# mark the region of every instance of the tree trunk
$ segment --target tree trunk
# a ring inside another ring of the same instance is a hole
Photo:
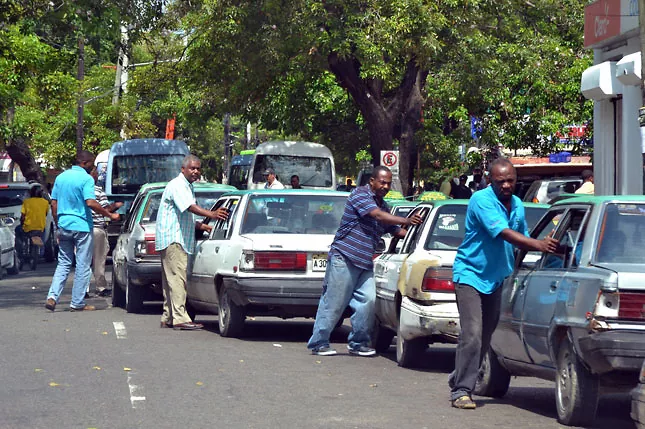
[[[16,138],[10,138],[4,142],[5,148],[14,163],[20,167],[22,175],[24,176],[27,181],[33,180],[40,182],[44,187],[45,184],[44,176],[40,167],[36,162],[24,137],[18,137]],[[13,121],[15,111],[13,107],[7,108],[6,117],[6,123],[9,128]]]
[[[76,146],[77,154],[83,149],[84,131],[83,125],[84,109],[83,83],[84,79],[84,59],[85,45],[84,36],[80,35],[78,42],[78,64],[77,79],[79,82],[80,93],[77,102],[77,113]]]

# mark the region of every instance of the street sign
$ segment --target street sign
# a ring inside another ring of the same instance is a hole
[[[388,167],[392,172],[393,174],[397,175],[399,172],[399,151],[395,151],[381,151],[381,161],[380,165]]]

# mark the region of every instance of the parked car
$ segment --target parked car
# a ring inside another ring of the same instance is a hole
[[[519,252],[514,271],[503,284],[500,322],[493,335],[491,349],[485,357],[475,393],[487,396],[502,397],[508,389],[511,375],[533,376],[555,381],[557,420],[566,425],[586,426],[594,420],[601,384],[628,390],[636,384],[645,354],[645,284],[642,279],[645,268],[645,254],[642,250],[645,233],[645,196],[581,196],[560,201],[553,205],[531,232],[532,237],[539,238],[553,231],[554,236],[561,243],[557,254],[539,254],[538,262],[532,262],[531,252]]]
[[[460,331],[459,318],[452,279],[452,266],[459,246],[463,240],[468,200],[443,200],[418,204],[408,215],[418,214],[425,219],[421,225],[411,227],[403,240],[393,239],[387,252],[375,259],[374,269],[377,298],[376,307],[377,327],[373,344],[379,352],[387,351],[396,334],[396,354],[398,366],[407,367],[415,365],[429,343],[439,342],[456,343]],[[548,205],[525,204],[526,219],[530,228],[546,212]]]
[[[639,382],[636,388],[634,388],[631,394],[632,401],[631,410],[631,416],[635,423],[636,423],[637,429],[645,429],[645,359],[640,371]]]
[[[223,207],[229,209],[229,219],[212,221],[213,231],[198,241],[187,291],[188,305],[195,311],[219,314],[219,334],[226,337],[236,337],[242,334],[246,316],[315,317],[322,290],[322,282],[326,269],[328,252],[341,219],[348,193],[344,192],[319,190],[254,190],[228,193],[220,198],[213,208]]]
[[[15,228],[20,225],[21,209],[23,201],[30,196],[30,190],[33,186],[41,188],[43,197],[50,203],[52,198],[39,182],[31,181],[29,182],[9,182],[0,184],[0,219],[11,217],[16,221],[11,223],[11,227],[14,231],[15,237]],[[57,243],[55,237],[55,225],[50,208],[47,213],[45,228],[43,236],[44,246],[44,257],[47,262],[53,262],[57,255]]]
[[[15,246],[15,229],[14,225],[17,221],[12,217],[8,217],[0,219],[0,279],[4,276],[5,269],[10,274],[19,274],[19,264],[18,255]]]
[[[112,302],[113,306],[124,306],[127,312],[139,312],[145,300],[158,300],[162,294],[161,276],[161,261],[158,253],[155,249],[155,226],[162,195],[167,182],[144,184],[135,197],[125,219],[113,253]],[[195,182],[194,187],[197,204],[201,207],[211,207],[222,194],[237,189],[232,186],[218,184]]]
[[[527,202],[540,203],[544,204],[549,202],[559,195],[564,193],[573,194],[582,184],[582,179],[579,177],[558,177],[560,178],[544,179],[535,180],[528,189],[523,197],[523,201]]]

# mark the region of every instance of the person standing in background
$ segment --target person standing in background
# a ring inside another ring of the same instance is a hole
[[[43,246],[42,235],[46,225],[46,217],[50,207],[48,201],[42,197],[42,189],[38,186],[34,186],[30,188],[30,197],[24,200],[21,209],[20,229],[16,228],[16,241],[21,261],[25,254],[28,244],[29,239],[37,246],[32,257],[38,257],[38,253],[37,249]]]
[[[575,194],[585,194],[594,195],[595,189],[593,171],[585,168],[581,174],[581,176],[583,183],[580,188],[575,191]]]
[[[291,176],[290,181],[292,189],[302,189],[302,188],[299,181],[299,176],[294,174],[294,175]]]
[[[275,172],[272,168],[268,168],[262,173],[266,181],[264,189],[284,189],[284,185],[278,180]]]

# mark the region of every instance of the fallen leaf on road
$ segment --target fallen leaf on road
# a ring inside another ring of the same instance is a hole
[[[97,370],[101,370],[101,367],[97,366],[95,366],[91,369]]]
[[[54,382],[50,382],[49,385],[49,386],[54,387],[59,386],[59,384]]]
[[[243,360],[238,361],[242,363],[245,361]]]
[[[100,334],[104,335],[108,335],[108,332],[106,331],[104,331]]]
[[[31,289],[34,290],[38,288],[34,286],[33,285]]]
[[[39,368],[37,368],[33,371],[36,372],[42,372],[43,370]]]
[[[323,363],[319,360],[315,361],[316,364],[320,364]]]
[[[341,393],[339,393],[338,396],[343,396],[343,394]]]
[[[122,369],[125,371],[131,371],[131,368],[125,367]]]
[[[203,384],[203,382],[199,381],[195,383],[197,384],[195,385],[202,386]]]
[[[274,342],[273,346],[276,347],[280,348],[283,346],[280,344],[275,344]]]
[[[66,327],[65,332],[70,332],[70,330],[71,329],[67,328]]]
[[[376,384],[370,384],[369,386],[373,388],[378,387],[378,385]]]

